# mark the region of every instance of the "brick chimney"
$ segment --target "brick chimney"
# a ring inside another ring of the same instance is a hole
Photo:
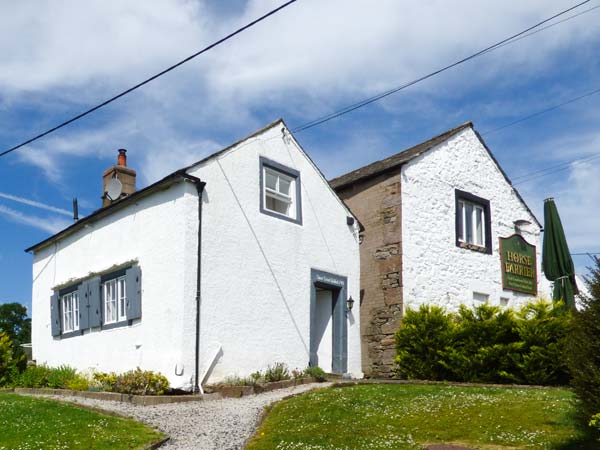
[[[135,185],[136,175],[136,171],[128,167],[127,166],[127,150],[123,149],[118,150],[117,164],[107,169],[103,174],[103,183],[102,206],[105,207],[122,198],[134,193],[136,189]],[[122,186],[122,191],[120,197],[117,199],[112,199],[107,196],[107,184],[114,178],[118,179]]]

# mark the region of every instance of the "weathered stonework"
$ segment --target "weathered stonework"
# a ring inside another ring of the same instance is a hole
[[[363,293],[361,300],[361,326],[363,370],[368,377],[390,377],[393,373],[393,362],[395,355],[395,345],[394,334],[398,329],[402,315],[402,288],[401,191],[400,178],[399,173],[380,176],[363,183],[357,183],[338,193],[348,204],[366,229],[361,246],[361,286]]]

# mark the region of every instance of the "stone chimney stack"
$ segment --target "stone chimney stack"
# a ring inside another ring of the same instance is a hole
[[[128,167],[127,166],[127,150],[123,149],[119,149],[118,152],[117,164],[107,169],[103,174],[103,183],[102,206],[105,207],[135,192],[136,171]],[[112,187],[121,185],[120,194],[115,198],[111,198],[108,191],[112,191],[109,189],[109,183],[113,184]],[[116,179],[120,183],[111,183],[112,179]]]

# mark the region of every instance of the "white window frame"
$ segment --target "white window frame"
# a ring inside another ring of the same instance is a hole
[[[78,291],[73,291],[63,295],[60,297],[62,328],[62,333],[74,332],[79,330],[79,302]]]
[[[486,210],[484,206],[478,203],[469,201],[464,199],[460,199],[458,200],[462,223],[462,227],[461,234],[458,238],[460,242],[476,245],[482,247],[486,247]],[[467,222],[467,205],[472,206],[471,219],[470,223],[471,227],[470,234],[471,240],[466,239],[470,233],[467,233],[468,229]],[[481,215],[481,228],[480,233],[477,233],[477,214],[479,211]]]
[[[272,213],[277,214],[293,219],[295,219],[296,211],[295,199],[296,193],[296,179],[293,177],[273,168],[267,166],[263,166],[263,201],[264,209]],[[267,198],[273,198],[273,199],[287,204],[287,213],[283,213],[274,209],[270,209],[267,205]],[[276,177],[276,183],[275,190],[267,186],[267,174]],[[286,180],[289,184],[288,195],[281,191],[280,184],[281,180]]]
[[[126,313],[127,298],[126,295],[126,276],[121,276],[106,280],[102,283],[103,315],[103,324],[106,325],[122,322],[127,320]]]

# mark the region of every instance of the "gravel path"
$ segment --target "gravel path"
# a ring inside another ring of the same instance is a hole
[[[175,403],[152,406],[139,406],[127,403],[60,396],[43,396],[55,399],[68,401],[115,412],[132,417],[170,435],[171,440],[160,448],[167,450],[227,450],[240,449],[255,430],[259,417],[266,406],[287,396],[329,386],[331,383],[313,383],[244,397],[237,399],[223,399],[183,403]]]

